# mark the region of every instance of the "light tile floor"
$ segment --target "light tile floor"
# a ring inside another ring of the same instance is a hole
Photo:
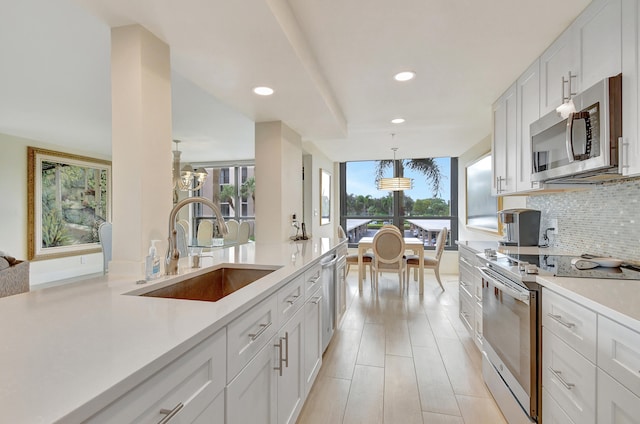
[[[417,283],[412,281],[407,294],[400,295],[397,278],[392,274],[383,274],[377,297],[370,289],[369,280],[365,281],[363,293],[359,294],[357,288],[357,271],[354,267],[348,277],[348,309],[342,322],[324,356],[322,368],[299,417],[298,424],[349,424],[356,423],[413,424],[507,424],[483,382],[481,372],[481,355],[468,332],[458,317],[458,275],[442,275],[445,291],[441,291],[431,271],[425,271],[425,292],[423,297],[418,295]]]

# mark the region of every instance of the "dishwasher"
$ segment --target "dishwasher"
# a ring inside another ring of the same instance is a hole
[[[322,272],[322,289],[323,293],[322,316],[322,350],[325,351],[333,335],[335,328],[335,293],[336,295],[335,280],[336,264],[338,259],[336,255],[334,254],[321,260]]]

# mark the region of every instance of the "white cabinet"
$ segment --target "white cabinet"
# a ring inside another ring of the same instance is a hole
[[[544,115],[562,104],[562,96],[569,96],[569,84],[573,93],[578,93],[590,87],[604,78],[616,75],[622,71],[622,4],[621,0],[594,0],[540,57],[540,114]],[[570,83],[562,83],[567,80],[571,79]]]
[[[603,371],[598,368],[598,378],[597,389],[598,393],[597,412],[598,423],[605,424],[640,424],[640,398],[627,389]]]
[[[580,92],[592,86],[604,78],[617,75],[622,71],[622,38],[621,23],[622,19],[621,0],[594,0],[577,18],[570,28],[572,39],[572,50],[574,67],[577,73],[577,92]]]
[[[476,251],[460,244],[458,252],[459,254],[459,315],[461,320],[472,336],[474,341],[479,349],[482,350],[482,279],[476,268],[477,260],[476,255]]]
[[[600,316],[598,320],[598,367],[602,369],[633,392],[636,396],[640,396],[640,334],[616,322],[605,317]]]
[[[305,304],[305,315],[304,319],[305,327],[304,338],[305,342],[304,353],[305,394],[308,394],[319,372],[322,362],[322,291],[320,288],[309,298]]]
[[[279,361],[278,370],[274,370],[277,374],[277,424],[294,424],[298,416],[306,397],[305,386],[304,361],[304,349],[305,345],[304,334],[304,321],[305,315],[303,309],[299,309],[294,315],[281,329],[278,336],[279,342]]]
[[[519,192],[525,192],[542,188],[542,184],[538,182],[531,182],[532,166],[532,153],[530,131],[530,125],[540,117],[540,60],[538,58],[518,79],[516,83],[517,91],[517,119],[516,126],[517,130],[516,145],[516,155],[517,159],[516,170],[516,190]]]
[[[557,335],[570,346],[592,362],[596,361],[596,346],[597,318],[596,313],[566,298],[551,291],[545,290],[543,298],[542,315],[542,325]]]
[[[227,378],[230,382],[238,373],[265,344],[276,334],[278,327],[277,312],[278,308],[277,295],[272,295],[252,308],[227,326],[228,335],[227,350]]]
[[[622,160],[621,167],[623,175],[631,176],[640,174],[640,127],[638,123],[640,119],[639,94],[639,83],[640,73],[638,67],[640,59],[640,44],[638,34],[640,26],[640,11],[639,2],[635,0],[622,0],[622,68],[623,106],[622,113],[623,131]]]
[[[596,369],[595,365],[570,347],[547,328],[543,328],[543,358],[542,365],[543,387],[574,422],[584,424],[595,423],[596,379]]]
[[[226,393],[227,424],[239,424],[254,423],[277,424],[277,374],[274,368],[279,364],[279,340],[275,343],[276,337],[272,337],[268,342],[255,356],[248,364],[227,386]]]
[[[542,401],[544,405],[542,409],[542,422],[545,424],[575,424],[568,416],[553,398],[549,394],[546,389],[543,389]]]
[[[322,361],[321,319],[322,307],[320,267],[314,264],[307,272],[295,278],[274,294],[254,307],[231,323],[228,327],[230,349],[228,369],[232,372],[238,369],[239,373],[229,376],[231,380],[227,387],[227,424],[259,423],[282,424],[295,424],[310,388],[318,374]],[[315,288],[314,292],[310,293],[310,288]]]
[[[196,423],[200,422],[217,423],[224,423],[224,397],[226,352],[226,330],[219,331],[188,351],[154,375],[87,420],[88,423],[157,423],[171,415],[170,422],[177,424]]]
[[[544,115],[549,112],[556,109],[562,102],[563,93],[567,97],[568,86],[563,86],[562,78],[567,79],[570,71],[573,76],[577,73],[577,69],[573,66],[572,59],[571,44],[572,38],[569,28],[559,36],[546,50],[540,57],[540,114]],[[572,92],[577,92],[572,88]],[[571,83],[575,86],[574,82]]]
[[[543,420],[544,424],[557,423],[640,424],[640,333],[591,310],[580,304],[544,288],[542,296],[543,312],[543,346],[542,369],[543,399]]]
[[[516,99],[517,95],[515,82],[494,104],[492,110],[493,121],[492,160],[492,173],[493,177],[492,190],[492,195],[500,195],[509,194],[516,191],[516,137],[517,133],[516,124],[516,112],[517,104]]]

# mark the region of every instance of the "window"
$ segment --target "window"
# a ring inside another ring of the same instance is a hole
[[[241,166],[210,166],[205,168],[209,175],[203,187],[193,194],[212,200],[214,204],[218,205],[224,218],[250,222],[252,236],[255,217],[255,167],[251,165],[243,165]],[[206,206],[196,202],[193,207],[193,217],[194,222],[213,216],[213,211]]]
[[[444,226],[449,230],[447,248],[457,248],[453,242],[457,237],[457,158],[428,158],[424,159],[408,159],[392,161],[369,161],[347,162],[341,164],[341,224],[347,233],[350,245],[355,246],[362,237],[374,235],[384,224],[392,224],[404,230],[405,237],[416,237],[422,239],[426,249],[434,248],[437,235]],[[404,191],[386,191],[378,190],[376,184],[376,174],[380,168],[382,177],[403,176],[413,178],[413,189]],[[433,190],[439,186],[439,190]]]

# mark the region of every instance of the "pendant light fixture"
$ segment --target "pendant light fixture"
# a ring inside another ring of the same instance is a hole
[[[179,140],[172,140],[177,145],[173,153],[173,182],[174,188],[182,191],[199,190],[206,180],[208,174],[204,168],[198,168],[194,169],[189,163],[182,167],[180,161],[181,153],[178,149]]]
[[[399,176],[399,168],[398,170],[395,154],[398,149],[396,146],[391,149],[393,152],[393,162],[394,172],[395,176],[391,178],[382,178],[378,179],[377,184],[378,190],[397,191],[409,190],[413,188],[413,179]],[[392,136],[392,141],[395,134],[391,134]]]

